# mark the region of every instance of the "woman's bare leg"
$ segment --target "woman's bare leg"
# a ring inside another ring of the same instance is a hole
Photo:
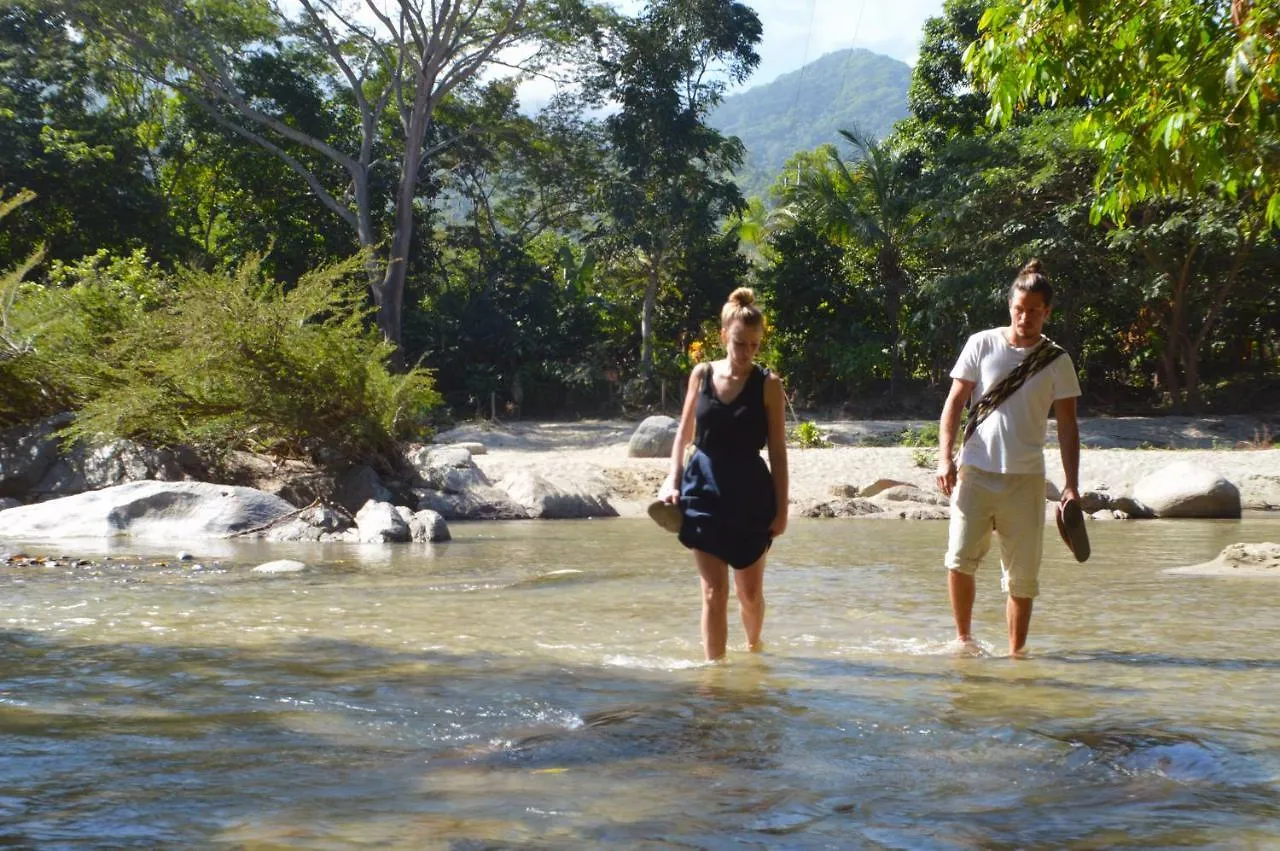
[[[694,550],[695,562],[700,573],[702,594],[701,626],[705,657],[709,661],[718,660],[725,655],[727,639],[727,605],[729,590],[728,566],[726,562],[700,550]]]
[[[766,605],[763,590],[763,577],[765,566],[764,555],[748,568],[734,570],[736,592],[740,605],[742,622],[746,636],[748,651],[756,651],[761,649],[761,635],[765,614]]]

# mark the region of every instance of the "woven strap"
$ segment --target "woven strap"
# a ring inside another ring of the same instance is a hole
[[[1065,349],[1045,337],[1013,370],[987,392],[972,406],[965,429],[962,444],[967,442],[983,421],[995,410],[1016,392],[1028,379],[1048,366],[1061,355],[1065,353]]]

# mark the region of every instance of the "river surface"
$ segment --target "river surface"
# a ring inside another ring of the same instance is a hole
[[[0,567],[0,845],[35,848],[710,848],[1012,849],[1017,848],[1280,848],[1280,616],[1273,579],[1174,577],[1162,569],[1207,561],[1229,542],[1280,541],[1280,517],[1091,524],[1094,558],[1077,566],[1055,538],[1048,545],[1027,660],[1007,659],[997,564],[980,571],[974,630],[990,655],[972,659],[955,653],[941,561],[946,523],[873,520],[796,520],[770,556],[764,653],[746,654],[733,600],[729,658],[716,666],[700,662],[697,577],[687,552],[645,519],[453,525],[450,544],[383,546],[187,544],[196,561],[175,562],[176,546],[0,543],[0,551],[87,557],[86,563]],[[284,576],[253,573],[253,565],[282,556],[307,560],[309,570]]]

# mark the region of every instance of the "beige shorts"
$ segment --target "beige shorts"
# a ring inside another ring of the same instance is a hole
[[[993,529],[999,537],[1002,573],[1002,589],[1010,596],[1032,598],[1038,595],[1038,575],[1042,558],[1045,517],[1045,480],[1043,474],[1003,474],[990,472],[966,465],[960,469],[957,487],[952,493],[948,548],[945,559],[946,568],[973,576],[990,548]]]

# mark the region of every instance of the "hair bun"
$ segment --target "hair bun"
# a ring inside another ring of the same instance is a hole
[[[728,301],[740,307],[748,307],[754,304],[756,299],[753,289],[746,287],[739,287],[730,294]]]
[[[1043,264],[1039,258],[1033,258],[1027,262],[1020,272],[1023,274],[1043,274]]]

